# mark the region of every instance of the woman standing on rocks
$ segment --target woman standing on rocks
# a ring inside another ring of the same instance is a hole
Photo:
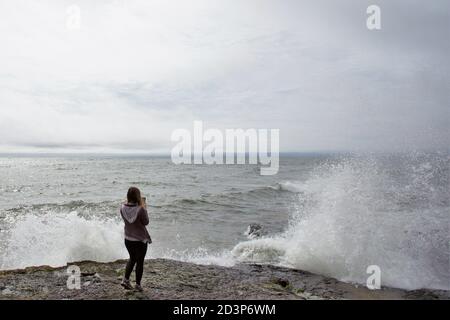
[[[152,242],[151,238],[146,228],[149,223],[149,219],[147,209],[146,199],[141,197],[141,193],[139,189],[135,187],[130,187],[127,194],[127,202],[121,206],[120,212],[125,224],[125,245],[130,257],[127,263],[124,278],[121,284],[125,289],[129,290],[133,289],[130,282],[130,276],[136,264],[136,283],[135,290],[142,291],[141,281],[143,273],[144,261],[147,250],[148,244]]]

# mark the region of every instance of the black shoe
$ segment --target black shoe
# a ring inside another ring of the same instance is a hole
[[[136,291],[143,292],[143,289],[141,285],[136,284],[134,288]]]
[[[129,280],[124,279],[121,283],[121,286],[125,288],[127,290],[131,290],[134,288],[131,285]]]

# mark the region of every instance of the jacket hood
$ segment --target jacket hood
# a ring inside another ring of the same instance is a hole
[[[141,207],[136,205],[134,206],[122,205],[121,212],[122,215],[124,219],[126,219],[129,223],[133,223],[136,221],[139,211]]]

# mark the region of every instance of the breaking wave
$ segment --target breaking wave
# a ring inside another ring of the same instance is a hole
[[[287,230],[282,234],[238,243],[232,251],[235,259],[242,262],[279,264],[330,276],[349,282],[365,283],[368,276],[365,271],[369,265],[377,265],[381,268],[383,285],[408,289],[424,288],[449,289],[450,278],[449,269],[449,165],[448,157],[417,157],[402,158],[402,163],[393,167],[388,166],[381,160],[354,158],[326,164],[317,168],[308,180],[280,184],[281,188],[298,193],[298,199]]]
[[[126,252],[123,245],[123,228],[117,220],[94,217],[88,219],[79,215],[75,212],[66,213],[58,212],[48,212],[44,213],[29,213],[23,216],[16,216],[9,230],[3,230],[1,237],[3,250],[0,256],[0,269],[9,269],[40,265],[60,266],[72,261],[89,260],[104,262],[111,261],[126,257]]]

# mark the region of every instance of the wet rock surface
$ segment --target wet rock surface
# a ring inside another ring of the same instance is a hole
[[[205,266],[182,262],[162,259],[146,260],[143,281],[144,292],[125,290],[120,286],[126,261],[122,260],[108,263],[103,263],[87,261],[69,264],[79,266],[80,272],[79,289],[69,289],[67,284],[70,275],[67,271],[67,266],[56,268],[45,266],[16,270],[0,271],[0,299],[239,299],[296,299],[300,300],[311,299],[449,299],[449,291],[423,289],[411,291],[387,288],[379,290],[370,290],[364,287],[346,283],[330,278],[302,271],[266,265],[239,265],[231,268],[216,266]]]

